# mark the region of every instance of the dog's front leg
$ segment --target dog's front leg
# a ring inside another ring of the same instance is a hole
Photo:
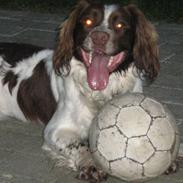
[[[88,136],[88,132],[90,124],[90,118],[91,116],[88,110],[86,108],[83,117],[81,114],[83,111],[83,106],[82,109],[81,109],[77,106],[73,106],[75,105],[70,103],[66,103],[63,105],[58,106],[57,110],[53,116],[51,120],[46,127],[44,133],[44,138],[45,142],[43,147],[48,150],[52,152],[56,155],[58,159],[61,158],[65,158],[66,162],[62,163],[74,169],[77,169],[84,164],[88,164],[91,160],[90,153],[88,150],[87,140]],[[82,110],[82,112],[78,111]]]
[[[97,182],[103,181],[107,178],[107,174],[101,170],[96,168],[89,149],[87,142],[87,138],[82,138],[86,135],[83,131],[83,126],[78,126],[77,120],[79,120],[81,125],[82,120],[80,115],[79,119],[75,118],[75,121],[73,121],[72,114],[67,109],[67,115],[69,116],[64,116],[64,114],[58,118],[56,113],[54,117],[53,118],[54,120],[49,123],[45,130],[45,140],[44,149],[50,151],[52,156],[53,155],[57,162],[56,162],[58,166],[65,166],[79,171],[78,176],[77,176],[79,179],[92,181]],[[86,124],[88,122],[86,121],[82,123]],[[87,133],[88,130],[85,129]]]

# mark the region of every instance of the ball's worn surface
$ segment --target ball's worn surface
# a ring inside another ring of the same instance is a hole
[[[90,130],[90,137],[89,135],[90,146],[95,162],[105,171],[112,175],[117,177],[126,181],[143,181],[160,175],[166,171],[175,159],[177,155],[179,146],[179,134],[175,120],[169,110],[156,100],[137,93],[135,94],[127,94],[121,97],[118,97],[112,100],[105,106],[94,120]]]

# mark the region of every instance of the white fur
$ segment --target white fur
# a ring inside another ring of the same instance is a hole
[[[6,72],[11,70],[14,73],[19,75],[18,82],[11,95],[8,89],[7,85],[0,84],[0,118],[2,119],[6,116],[14,117],[25,122],[26,120],[17,103],[17,91],[22,80],[31,77],[33,70],[38,63],[43,60],[46,64],[47,72],[51,81],[51,88],[57,103],[57,108],[53,116],[46,127],[44,133],[44,140],[45,138],[44,148],[52,152],[59,160],[67,159],[68,165],[74,169],[77,168],[84,157],[82,152],[87,148],[85,147],[81,147],[72,151],[67,147],[71,144],[76,144],[88,138],[88,132],[92,120],[102,106],[115,95],[119,94],[123,94],[127,92],[142,92],[142,86],[135,67],[131,65],[126,72],[111,74],[107,88],[102,91],[92,91],[89,87],[87,82],[86,69],[83,63],[79,62],[73,57],[71,61],[71,69],[70,74],[66,77],[57,76],[54,71],[52,65],[52,56],[53,52],[49,50],[45,50],[39,52],[31,57],[21,61],[15,67],[11,68],[1,56],[0,59],[0,79],[2,80]]]
[[[108,20],[109,22],[109,18],[112,12],[114,12],[117,8],[117,6],[115,5],[105,5],[104,10],[104,21],[103,19],[102,25],[108,26],[109,24]]]
[[[24,79],[26,79],[32,76],[32,72],[35,67],[38,63],[38,61],[45,60],[43,59],[48,59],[51,54],[52,56],[52,51],[50,50],[44,50],[37,53],[38,54],[33,54],[31,57],[26,59],[27,60],[23,60],[19,62],[18,62],[15,68],[13,68],[13,72],[16,74],[17,74]]]

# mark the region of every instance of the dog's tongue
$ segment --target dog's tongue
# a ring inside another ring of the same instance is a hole
[[[88,83],[91,89],[96,90],[101,90],[105,89],[108,83],[109,79],[109,72],[107,67],[110,57],[106,55],[97,54],[93,53],[91,63],[87,70],[88,77]]]

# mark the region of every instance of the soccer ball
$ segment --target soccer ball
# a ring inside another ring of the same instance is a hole
[[[101,110],[92,123],[89,136],[89,142],[94,161],[105,171],[114,176],[126,181],[138,181],[142,182],[157,176],[165,172],[176,158],[179,147],[179,134],[175,119],[168,109],[156,100],[138,93],[132,94],[129,93],[121,97],[118,97],[112,100]]]

